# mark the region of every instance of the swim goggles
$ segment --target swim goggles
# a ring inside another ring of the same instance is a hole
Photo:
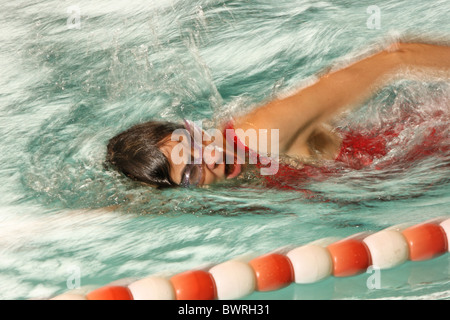
[[[191,159],[190,163],[187,163],[182,173],[182,177],[180,185],[184,187],[197,186],[202,182],[203,177],[204,173],[202,157],[202,142],[198,143],[195,139],[197,137],[202,137],[202,130],[199,128],[191,121],[184,119],[184,126],[187,131],[191,140],[191,150],[193,150],[193,154],[191,154]]]

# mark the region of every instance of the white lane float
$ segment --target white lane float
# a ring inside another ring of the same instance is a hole
[[[418,261],[430,259],[449,252],[450,226],[450,218],[444,217],[409,226],[395,226],[370,234],[364,233],[333,241],[317,241],[291,249],[286,254],[270,253],[252,259],[247,262],[237,259],[230,260],[213,266],[206,270],[189,270],[169,277],[151,276],[121,285],[117,282],[82,293],[75,291],[64,293],[50,299],[52,300],[216,300],[224,300],[239,299],[249,295],[255,291],[268,291],[277,290],[294,282],[300,284],[317,282],[330,276],[339,277],[347,277],[363,273],[372,265],[382,269],[394,268],[407,261]]]

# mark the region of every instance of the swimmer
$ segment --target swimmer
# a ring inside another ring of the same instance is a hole
[[[232,123],[223,124],[221,130],[234,129],[236,141],[248,146],[248,139],[241,133],[251,129],[257,130],[264,129],[270,131],[276,129],[278,134],[277,150],[280,154],[312,160],[335,159],[339,153],[343,139],[331,130],[329,124],[335,116],[361,105],[379,89],[407,70],[409,74],[431,74],[438,73],[448,78],[450,71],[450,47],[420,43],[395,43],[386,48],[336,71],[332,71],[323,75],[313,84],[301,89],[286,97],[275,99],[259,106],[246,114],[234,117]],[[181,186],[202,186],[237,177],[242,173],[248,165],[235,161],[221,161],[225,156],[225,142],[212,153],[216,161],[202,157],[199,161],[175,161],[173,151],[179,144],[193,139],[195,128],[188,123],[182,124],[160,121],[150,121],[136,125],[112,138],[107,146],[107,163],[113,165],[115,169],[132,179],[159,188]],[[174,140],[173,133],[177,130],[183,130],[191,134],[185,140],[182,136]],[[257,155],[275,149],[269,144],[264,151],[259,144],[253,150]],[[208,147],[212,142],[201,138],[200,149]]]

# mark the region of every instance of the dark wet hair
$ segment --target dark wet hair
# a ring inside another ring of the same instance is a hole
[[[134,180],[146,183],[160,188],[178,186],[170,177],[170,162],[160,149],[162,145],[176,129],[183,129],[182,125],[164,121],[151,121],[136,125],[110,139],[107,148],[106,163],[111,165],[117,170]]]

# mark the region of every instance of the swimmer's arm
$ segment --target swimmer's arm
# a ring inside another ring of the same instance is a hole
[[[444,47],[428,45],[404,44],[396,44],[385,50],[368,57],[339,70],[326,74],[313,84],[285,98],[274,100],[237,119],[235,123],[235,128],[250,129],[279,129],[279,152],[286,152],[293,143],[298,140],[306,142],[310,135],[319,124],[329,121],[333,116],[342,111],[359,105],[369,98],[380,87],[387,84],[392,77],[403,67],[428,67],[436,69],[450,69],[450,56],[449,47]]]

